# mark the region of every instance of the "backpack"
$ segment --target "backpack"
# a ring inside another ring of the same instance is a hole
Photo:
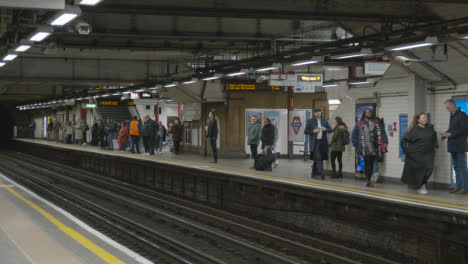
[[[345,130],[342,136],[342,145],[349,145],[350,143],[350,132],[349,134],[348,130]]]

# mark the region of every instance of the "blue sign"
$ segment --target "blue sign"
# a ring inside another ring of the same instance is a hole
[[[400,115],[399,119],[400,141],[401,142],[402,139],[404,135],[405,135],[408,128],[408,116],[407,114],[403,114],[401,115]],[[406,155],[403,151],[403,150],[400,143],[400,154],[398,155],[402,158],[405,158],[406,156]],[[391,131],[390,129],[389,131]]]

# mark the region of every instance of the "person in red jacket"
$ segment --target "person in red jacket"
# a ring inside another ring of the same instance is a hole
[[[121,151],[125,151],[126,150],[126,146],[128,135],[128,124],[125,122],[124,121],[119,132],[118,139],[118,141],[119,147]]]

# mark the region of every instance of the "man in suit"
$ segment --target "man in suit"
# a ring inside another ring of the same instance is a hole
[[[329,148],[327,134],[333,132],[327,121],[322,116],[321,108],[317,107],[313,109],[313,117],[308,120],[305,128],[304,133],[309,136],[309,148],[311,157],[314,161],[311,178],[320,177],[323,181],[325,178],[323,164],[323,160],[327,157]]]

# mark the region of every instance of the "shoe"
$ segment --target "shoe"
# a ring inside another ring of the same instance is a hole
[[[339,177],[337,178],[343,178],[343,176],[342,172],[339,172],[337,176]]]
[[[428,192],[425,187],[422,187],[416,191],[418,192],[416,193],[424,195],[428,194]]]
[[[449,193],[457,193],[461,190],[463,189],[454,188],[456,189],[452,189]]]
[[[370,181],[369,180],[366,184],[366,187],[374,187],[374,184]]]

